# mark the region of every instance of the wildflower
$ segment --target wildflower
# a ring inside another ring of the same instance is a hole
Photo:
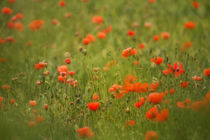
[[[200,3],[195,1],[193,3],[192,1],[192,6],[195,8],[199,8],[200,7]]]
[[[145,22],[144,25],[146,28],[150,28],[152,24],[153,23],[147,22]]]
[[[3,42],[2,38],[1,37],[0,40],[0,46]]]
[[[193,78],[194,81],[201,81],[202,79],[202,77],[198,76],[195,75]]]
[[[106,38],[106,34],[103,32],[98,32],[97,36],[99,37],[97,38],[104,39]]]
[[[158,35],[154,35],[156,36],[153,36],[154,41],[157,42],[159,40],[159,36]]]
[[[190,22],[186,22],[184,25],[184,28],[189,29],[193,29],[197,26],[196,25],[194,22],[188,21]]]
[[[36,123],[35,121],[30,121],[29,123],[28,121],[28,126],[33,127],[37,124]]]
[[[155,0],[149,0],[149,4],[150,2],[151,4],[155,2]]]
[[[207,93],[205,96],[208,101],[210,101],[210,91],[208,92]]]
[[[13,98],[11,99],[10,100],[10,104],[14,104],[15,103],[15,99]]]
[[[53,19],[52,22],[53,25],[57,25],[58,23],[59,22],[55,19]]]
[[[95,41],[95,37],[91,34],[89,34],[86,36],[87,40],[88,38],[90,42],[94,42]]]
[[[57,70],[59,71],[57,72],[61,74],[62,72],[66,73],[64,72],[68,72],[68,70],[67,65],[63,65],[59,66]]]
[[[157,116],[158,114],[158,109],[155,107],[153,107],[149,109],[146,113],[146,118],[153,121]]]
[[[100,105],[99,102],[91,102],[89,103],[88,104],[88,108],[93,111],[99,110],[98,109]]]
[[[98,94],[94,94],[93,97],[94,102],[95,101],[99,99],[99,95]]]
[[[134,31],[130,30],[128,30],[128,35],[130,36],[134,36],[136,33]]]
[[[89,138],[94,136],[94,134],[90,129],[89,127],[82,127],[84,128],[79,128],[77,129],[78,135],[79,137],[83,137],[84,136]]]
[[[210,76],[210,68],[206,69],[204,69],[204,76]]]
[[[19,31],[23,31],[24,30],[24,26],[21,24],[23,23],[17,22],[15,23],[14,23],[13,27]]]
[[[15,3],[15,0],[8,0],[9,3]]]
[[[153,103],[154,105],[160,103],[162,100],[164,96],[164,93],[160,93],[152,92],[154,93],[150,93],[149,96],[149,101]]]
[[[160,114],[158,114],[156,119],[157,119],[158,122],[162,122],[166,120],[168,117],[169,112],[168,109],[163,109]]]
[[[135,125],[135,121],[134,120],[130,120],[125,124],[128,126],[134,126]]]
[[[2,87],[0,87],[4,90],[7,90],[5,89],[9,90],[11,88],[10,85],[2,85]]]
[[[138,66],[139,65],[139,61],[135,60],[133,61],[135,62],[133,62],[135,66]]]
[[[163,62],[163,58],[162,57],[158,57],[155,59],[156,58],[152,58],[152,62],[153,62],[158,65],[159,65]]]
[[[126,58],[129,56],[136,55],[137,54],[137,50],[135,48],[131,49],[133,48],[128,48],[124,50],[123,49],[122,55],[125,59]]]
[[[135,107],[138,108],[142,106],[143,104],[144,106],[145,100],[142,96],[139,100],[141,100],[135,104]]]
[[[145,47],[145,46],[142,42],[140,45],[139,43],[139,48],[142,49],[146,48]]]
[[[36,122],[40,123],[44,121],[44,117],[42,116],[40,116],[36,118]]]
[[[31,100],[30,102],[29,100],[29,105],[33,107],[36,106],[36,101],[35,100]]]
[[[169,92],[170,94],[174,94],[175,92],[174,88],[170,89]]]
[[[65,61],[66,64],[70,64],[71,63],[71,59],[70,58],[66,58]]]
[[[3,8],[2,9],[2,13],[5,14],[9,15],[13,13],[13,10],[11,8],[5,7]]]
[[[65,16],[67,18],[69,18],[73,15],[70,13],[66,13]]]
[[[66,2],[63,0],[59,2],[59,6],[62,7],[66,6]]]
[[[103,17],[99,16],[93,16],[92,21],[94,23],[102,24],[104,20]]]
[[[170,33],[166,32],[162,32],[161,34],[162,38],[166,40],[170,37]]]
[[[208,100],[205,98],[202,100],[193,102],[191,105],[192,110],[197,112],[200,111],[205,111],[206,107],[207,109],[208,104]]]
[[[5,97],[0,96],[0,104],[1,104],[4,98]]]
[[[183,101],[178,101],[176,104],[176,106],[179,108],[183,108],[181,109],[187,108],[187,110],[190,106],[191,100],[189,99],[187,99]]]
[[[162,71],[164,75],[167,75],[171,73],[174,73],[175,78],[176,77],[183,74],[185,71],[182,66],[182,63],[180,63],[179,67],[177,63],[177,61],[173,66],[169,64],[168,63],[168,68],[169,69],[165,70]]]
[[[41,29],[44,23],[44,21],[42,20],[35,20],[31,22],[29,26],[31,30],[36,31]]]
[[[180,83],[180,87],[184,88],[188,86],[189,82],[185,81],[183,81]]]
[[[155,131],[147,131],[147,132],[145,136],[145,140],[158,140],[159,136],[158,135]]]
[[[150,84],[149,89],[154,92],[158,87],[159,86],[159,82],[154,82]]]

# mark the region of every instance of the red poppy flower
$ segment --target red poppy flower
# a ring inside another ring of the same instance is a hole
[[[143,97],[142,97],[138,100],[141,100],[135,104],[135,107],[138,108],[142,106],[143,104],[144,106],[145,101]]]
[[[11,8],[5,7],[3,8],[2,9],[2,13],[5,14],[9,15],[13,13],[13,10]]]
[[[98,32],[97,36],[99,37],[97,38],[104,39],[106,38],[106,34],[103,32]]]
[[[33,107],[36,106],[36,101],[35,100],[31,100],[30,102],[29,100],[29,105]]]
[[[159,136],[158,135],[155,131],[147,131],[147,132],[145,136],[145,140],[158,140]]]
[[[206,69],[204,69],[204,76],[210,76],[210,68]]]
[[[94,102],[95,101],[99,99],[99,95],[98,94],[94,94],[93,97]]]
[[[162,122],[166,120],[168,117],[169,112],[168,109],[163,109],[160,114],[158,114],[156,119],[157,119],[158,122]]]
[[[84,137],[82,136],[87,137],[89,138],[94,136],[94,134],[90,129],[89,127],[84,127],[82,128],[78,128],[77,130],[79,138],[80,137]]]
[[[126,58],[129,56],[136,55],[137,54],[137,50],[135,48],[131,49],[133,48],[128,48],[124,50],[123,49],[122,55],[125,59]]]
[[[157,116],[158,114],[158,109],[155,107],[153,107],[149,109],[146,113],[146,118],[153,121]]]
[[[154,35],[156,36],[153,36],[154,41],[157,42],[159,40],[159,36],[158,35]]]
[[[70,58],[66,58],[65,61],[66,64],[70,64],[71,63],[71,59]]]
[[[146,48],[145,47],[145,46],[142,42],[140,45],[139,43],[139,48],[142,49]]]
[[[8,0],[9,3],[15,3],[15,0]]]
[[[35,20],[31,22],[29,26],[31,30],[36,31],[41,29],[44,23],[44,21],[42,20]]]
[[[59,6],[62,7],[66,6],[66,2],[62,0],[62,1],[59,2]]]
[[[174,88],[170,89],[169,92],[170,94],[174,94],[175,92]]]
[[[195,75],[193,78],[194,81],[201,81],[202,79],[202,77],[198,76]]]
[[[164,93],[159,93],[153,92],[155,93],[150,93],[149,96],[149,101],[153,103],[154,105],[160,103],[162,100],[164,96]]]
[[[98,109],[100,105],[99,102],[91,102],[89,103],[88,104],[88,108],[93,111],[99,110]]]
[[[170,37],[170,33],[168,32],[162,32],[161,34],[162,38],[166,40]]]
[[[180,87],[184,88],[188,86],[189,82],[185,81],[184,81],[180,83]]]
[[[94,23],[102,24],[104,20],[103,17],[99,16],[93,16],[92,21]]]
[[[130,120],[125,124],[128,126],[134,126],[135,125],[135,121],[134,120]]]
[[[186,22],[184,25],[184,28],[189,29],[193,29],[197,26],[196,25],[194,22],[188,21],[190,22]]]
[[[136,33],[134,31],[130,30],[128,32],[129,37],[130,36],[134,36]]]
[[[163,58],[162,57],[158,57],[155,59],[156,58],[152,58],[152,62],[153,62],[158,65],[159,65],[163,62]]]
[[[193,3],[192,1],[192,6],[195,8],[199,8],[200,7],[200,3],[195,1]]]

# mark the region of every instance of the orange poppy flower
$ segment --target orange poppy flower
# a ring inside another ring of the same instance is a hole
[[[159,65],[163,62],[163,58],[162,57],[158,57],[155,59],[156,58],[152,58],[152,62],[153,62],[158,65]]]
[[[191,100],[189,99],[187,99],[183,101],[178,101],[176,104],[176,106],[179,108],[183,108],[181,109],[187,108],[187,110],[190,106]]]
[[[151,4],[155,2],[155,0],[149,0],[149,4],[150,2]]]
[[[170,94],[174,94],[175,92],[174,88],[170,89],[169,92]]]
[[[158,135],[155,131],[147,131],[145,136],[145,140],[158,140],[159,136]]]
[[[100,106],[99,102],[90,102],[89,104],[88,102],[88,107],[91,111],[95,111],[98,110],[99,106]]]
[[[135,107],[138,108],[142,106],[143,104],[144,106],[145,100],[142,96],[139,100],[141,100],[135,104]]]
[[[28,126],[33,127],[37,124],[36,123],[35,121],[30,121],[29,123],[28,121]]]
[[[19,31],[23,31],[24,30],[24,26],[21,24],[23,23],[17,22],[15,23],[14,23],[13,27]]]
[[[94,42],[95,41],[95,37],[91,34],[89,34],[86,36],[87,40],[88,38],[90,42]]]
[[[58,73],[64,72],[68,72],[68,68],[67,65],[62,65],[60,66],[59,66],[57,70],[58,70]]]
[[[97,36],[99,37],[97,38],[104,39],[106,38],[106,34],[103,32],[98,32]]]
[[[164,96],[164,93],[160,93],[152,92],[154,93],[150,93],[149,96],[149,101],[153,103],[154,105],[160,103],[162,100]]]
[[[145,46],[142,42],[140,45],[139,43],[139,48],[142,49],[146,48],[145,47]]]
[[[104,20],[103,17],[99,16],[93,16],[92,21],[94,23],[102,24]]]
[[[44,23],[44,21],[42,20],[35,20],[31,22],[29,26],[31,30],[36,31],[41,29]]]
[[[210,101],[210,91],[208,92],[207,92],[206,96],[205,96],[208,101]]]
[[[66,64],[70,64],[71,63],[71,59],[70,58],[66,58],[65,61]]]
[[[13,98],[11,99],[10,100],[10,104],[14,104],[15,103],[15,99]]]
[[[159,82],[154,82],[150,84],[149,89],[154,92],[158,87],[159,86]]]
[[[3,42],[2,38],[1,37],[0,40],[0,46]]]
[[[195,8],[199,8],[200,7],[200,3],[195,1],[193,3],[192,1],[192,6]]]
[[[158,122],[162,122],[166,120],[168,117],[169,112],[168,109],[163,109],[160,114],[158,114],[156,119],[157,119]]]
[[[36,101],[35,100],[31,100],[30,102],[29,100],[29,105],[33,107],[36,106]]]
[[[63,0],[59,2],[59,6],[62,7],[66,6],[66,2]]]
[[[82,127],[84,128],[79,128],[77,129],[78,135],[79,137],[83,137],[84,136],[89,138],[94,136],[94,134],[90,129],[89,127]]]
[[[202,77],[198,76],[195,75],[193,78],[194,81],[201,81],[202,79]]]
[[[4,98],[5,97],[0,96],[0,104],[1,104]]]
[[[146,113],[146,118],[153,121],[157,116],[158,114],[158,109],[155,107],[153,107],[149,109]]]
[[[15,3],[15,0],[8,0],[9,3]]]
[[[204,69],[204,76],[210,76],[210,68],[206,69]]]
[[[130,30],[128,30],[128,35],[130,36],[134,36],[136,33],[134,31]]]
[[[123,49],[122,55],[125,59],[126,58],[129,56],[136,55],[137,54],[137,50],[135,48],[131,49],[133,48],[128,48],[124,50]]]
[[[94,94],[93,97],[94,102],[95,101],[99,99],[99,95],[98,94]]]
[[[5,7],[3,8],[2,9],[2,13],[5,14],[9,15],[13,13],[13,10],[11,8]]]
[[[162,32],[161,34],[162,38],[166,40],[170,37],[170,33],[168,32]]]
[[[135,60],[133,61],[135,62],[133,62],[135,66],[138,66],[139,65],[139,61]]]
[[[135,125],[135,121],[134,120],[130,120],[125,124],[128,126],[134,126]]]
[[[157,42],[159,40],[159,36],[158,35],[154,35],[156,36],[153,36],[154,41]]]
[[[203,110],[205,110],[208,105],[208,101],[205,97],[203,100],[197,101],[192,103],[191,106],[192,110],[196,111],[197,112]]]
[[[53,19],[52,22],[53,25],[57,25],[58,23],[59,22],[55,19]]]
[[[180,87],[185,88],[189,85],[189,82],[185,81],[184,81],[180,83]]]
[[[44,117],[42,116],[40,116],[36,118],[36,122],[40,123],[44,121]]]
[[[190,22],[186,22],[184,25],[184,28],[189,29],[193,29],[197,26],[196,25],[194,22],[188,21]]]

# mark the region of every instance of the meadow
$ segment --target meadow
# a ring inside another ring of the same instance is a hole
[[[210,140],[210,47],[210,0],[80,0],[0,0],[0,131],[0,140],[73,140],[82,139],[105,140]]]

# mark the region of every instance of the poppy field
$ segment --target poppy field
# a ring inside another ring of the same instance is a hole
[[[0,16],[0,140],[77,140],[81,139],[104,140],[210,140],[210,45],[210,0],[94,0],[0,0],[0,6],[1,11]]]

